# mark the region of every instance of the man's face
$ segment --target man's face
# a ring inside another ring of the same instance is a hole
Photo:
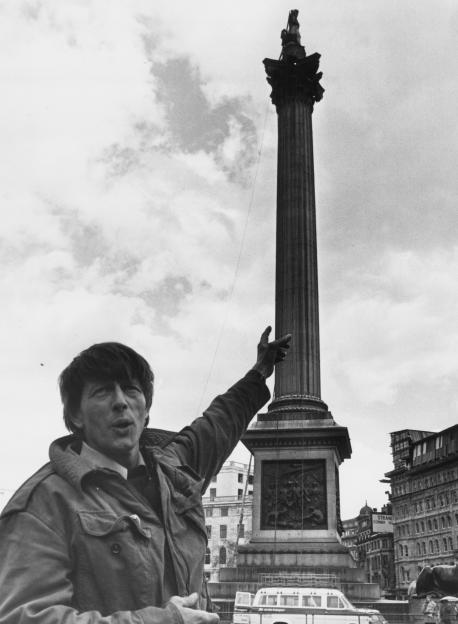
[[[137,464],[139,452],[139,439],[144,427],[147,416],[145,397],[136,379],[124,382],[110,381],[92,381],[86,382],[83,388],[80,406],[78,412],[71,418],[75,425],[82,431],[85,442],[90,446],[128,468],[132,468]]]

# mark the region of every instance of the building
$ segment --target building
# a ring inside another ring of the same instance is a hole
[[[244,544],[251,535],[252,521],[253,479],[253,470],[246,464],[228,460],[223,466],[218,474],[214,477],[203,499],[208,541],[205,562],[205,572],[207,579],[213,582],[218,582],[220,569],[224,567],[234,567],[236,563],[236,549],[238,544]]]
[[[415,580],[419,572],[425,565],[454,564],[458,551],[458,424],[434,434],[428,431],[404,430],[391,433],[391,443],[394,468],[385,475],[391,486],[391,499],[393,511],[393,519],[396,589],[397,597],[405,597],[410,583]]]
[[[341,539],[343,544],[348,547],[350,554],[356,562],[358,559],[357,547],[356,542],[357,542],[358,526],[358,515],[357,517],[345,520],[342,521],[342,532]]]
[[[358,517],[342,521],[343,528],[342,541],[349,549],[353,557],[364,571],[367,582],[379,584],[382,596],[389,597],[394,594],[395,586],[393,535],[391,504],[385,505],[379,513],[376,508],[371,508],[367,504],[361,508]]]

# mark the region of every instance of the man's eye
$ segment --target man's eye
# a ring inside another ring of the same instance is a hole
[[[132,385],[128,385],[123,388],[125,392],[134,393],[141,392],[141,390],[138,386]]]
[[[99,387],[94,389],[93,391],[93,395],[96,396],[101,396],[105,395],[109,391],[107,387],[103,386],[104,387]]]

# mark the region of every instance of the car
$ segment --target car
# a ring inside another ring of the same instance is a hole
[[[248,592],[237,592],[234,605],[233,624],[309,624],[372,624],[388,624],[385,618],[378,610],[355,608],[342,592],[334,588],[274,587],[260,588],[254,596]]]

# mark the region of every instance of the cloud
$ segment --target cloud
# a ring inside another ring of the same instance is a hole
[[[450,402],[448,408],[435,416],[435,422],[446,427],[450,417],[450,409],[458,397],[452,387],[458,373],[456,354],[458,335],[456,324],[458,305],[453,273],[449,273],[448,266],[456,266],[458,250],[454,248],[445,253],[434,251],[420,253],[391,251],[380,260],[379,269],[371,274],[365,272],[364,283],[356,283],[357,273],[352,273],[357,289],[340,298],[338,304],[325,308],[322,346],[325,359],[325,378],[330,379],[332,386],[330,390],[341,410],[346,413],[357,412],[366,420],[368,413],[384,414],[384,427],[389,422],[392,429],[399,428],[399,419],[419,423],[421,428],[431,428],[430,415],[437,398],[437,389],[446,387]],[[431,395],[426,402],[424,396],[426,387]]]

